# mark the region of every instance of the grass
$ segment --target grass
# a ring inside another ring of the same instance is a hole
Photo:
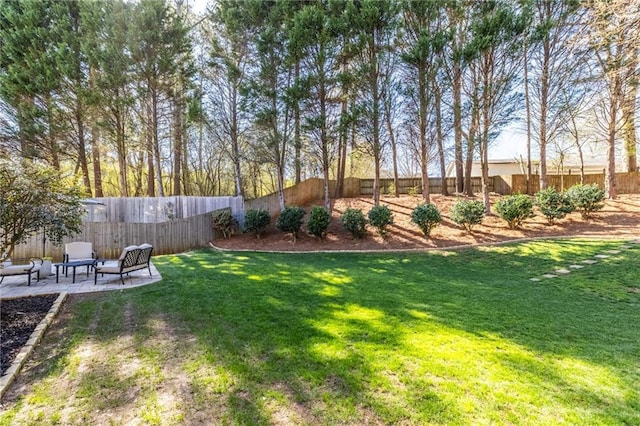
[[[83,424],[87,423],[192,424],[532,424],[640,424],[640,283],[637,278],[639,245],[558,278],[533,283],[530,279],[619,247],[621,243],[573,240],[536,242],[460,251],[403,254],[289,254],[221,253],[205,250],[178,256],[157,256],[154,261],[164,278],[160,284],[96,296],[69,306],[69,320],[49,334],[36,354],[39,365],[23,373],[31,386],[0,415],[0,424]]]

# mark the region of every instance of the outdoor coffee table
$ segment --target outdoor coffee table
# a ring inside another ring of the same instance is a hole
[[[80,266],[87,266],[87,276],[88,278],[90,269],[96,261],[95,259],[89,259],[85,260],[66,262],[58,263],[54,264],[56,271],[56,283],[60,282],[59,281],[59,268],[62,266],[65,272],[65,277],[69,276],[68,275],[68,269],[72,267],[72,283],[75,283],[76,268]]]

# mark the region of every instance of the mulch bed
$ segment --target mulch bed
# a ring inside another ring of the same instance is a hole
[[[0,375],[4,374],[6,370],[10,367],[13,360],[30,337],[33,331],[46,315],[58,297],[58,294],[0,300]]]

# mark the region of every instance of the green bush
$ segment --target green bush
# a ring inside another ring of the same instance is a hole
[[[460,200],[452,207],[450,214],[452,220],[469,232],[471,232],[473,227],[474,226],[481,223],[485,215],[483,203],[476,200]]]
[[[250,209],[245,212],[244,225],[246,232],[253,232],[258,239],[262,235],[268,226],[271,220],[270,215],[268,211],[264,209]]]
[[[510,229],[518,228],[521,226],[523,221],[528,218],[534,216],[533,209],[533,203],[530,197],[524,194],[517,194],[504,197],[496,203],[495,207],[499,217],[506,221]]]
[[[542,190],[535,194],[535,203],[538,207],[543,215],[546,217],[549,224],[553,224],[556,220],[565,218],[564,217],[568,214],[574,211],[574,207],[571,201],[567,195],[561,192],[556,191],[554,187],[549,187],[548,189]]]
[[[314,206],[311,210],[310,215],[307,226],[309,233],[317,237],[322,239],[326,234],[329,225],[331,220],[331,217],[324,207],[318,206]]]
[[[566,191],[567,196],[575,207],[581,214],[584,219],[588,219],[592,213],[603,208],[604,206],[605,192],[595,184],[586,185],[580,184],[576,184]]]
[[[368,214],[369,223],[374,227],[380,235],[384,237],[387,231],[387,226],[393,223],[393,214],[389,207],[384,205],[372,207]]]
[[[296,206],[288,206],[282,211],[277,219],[275,224],[276,228],[284,232],[291,233],[295,241],[296,237],[297,238],[299,230],[302,225],[305,212],[303,208]]]
[[[413,186],[408,188],[407,193],[410,196],[414,197],[419,195],[420,193],[421,195],[421,188],[420,188],[417,186]]]
[[[238,223],[236,219],[232,216],[230,209],[226,208],[225,209],[214,211],[212,215],[212,225],[215,231],[222,233],[224,239],[230,238],[233,233],[237,231],[238,227]]]
[[[420,228],[426,237],[429,237],[430,233],[442,220],[440,212],[435,205],[428,203],[430,204],[420,204],[411,212],[411,221]]]
[[[347,208],[344,212],[341,217],[341,222],[346,231],[350,233],[354,238],[360,238],[365,235],[366,231],[366,220],[364,215],[362,211],[358,209],[351,208]]]

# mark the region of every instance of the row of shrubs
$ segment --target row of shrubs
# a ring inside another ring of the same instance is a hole
[[[605,194],[597,185],[578,185],[573,186],[564,192],[558,192],[553,187],[537,192],[533,198],[523,194],[505,196],[495,203],[495,210],[499,217],[506,221],[510,228],[519,228],[524,220],[534,216],[534,204],[552,225],[573,211],[579,211],[584,219],[588,219],[592,213],[602,208]],[[393,214],[387,205],[373,206],[365,216],[361,209],[347,208],[340,218],[342,226],[355,238],[360,238],[365,235],[367,223],[375,228],[379,235],[385,237],[389,225],[393,224]],[[470,232],[475,225],[480,224],[485,216],[484,205],[478,200],[460,200],[452,208],[450,214],[451,220]],[[434,204],[425,203],[417,206],[411,213],[411,221],[428,237],[433,229],[442,221],[442,215]],[[305,214],[304,208],[296,206],[285,207],[276,221],[275,228],[291,234],[296,239],[302,225]],[[325,236],[332,217],[323,207],[313,206],[307,224],[308,233],[322,239]],[[245,214],[245,231],[253,233],[259,238],[270,224],[271,219],[268,211],[263,209],[250,209]],[[221,231],[226,238],[227,234],[226,230],[233,227],[233,219],[230,212],[222,217],[223,211],[214,220],[214,228]]]

